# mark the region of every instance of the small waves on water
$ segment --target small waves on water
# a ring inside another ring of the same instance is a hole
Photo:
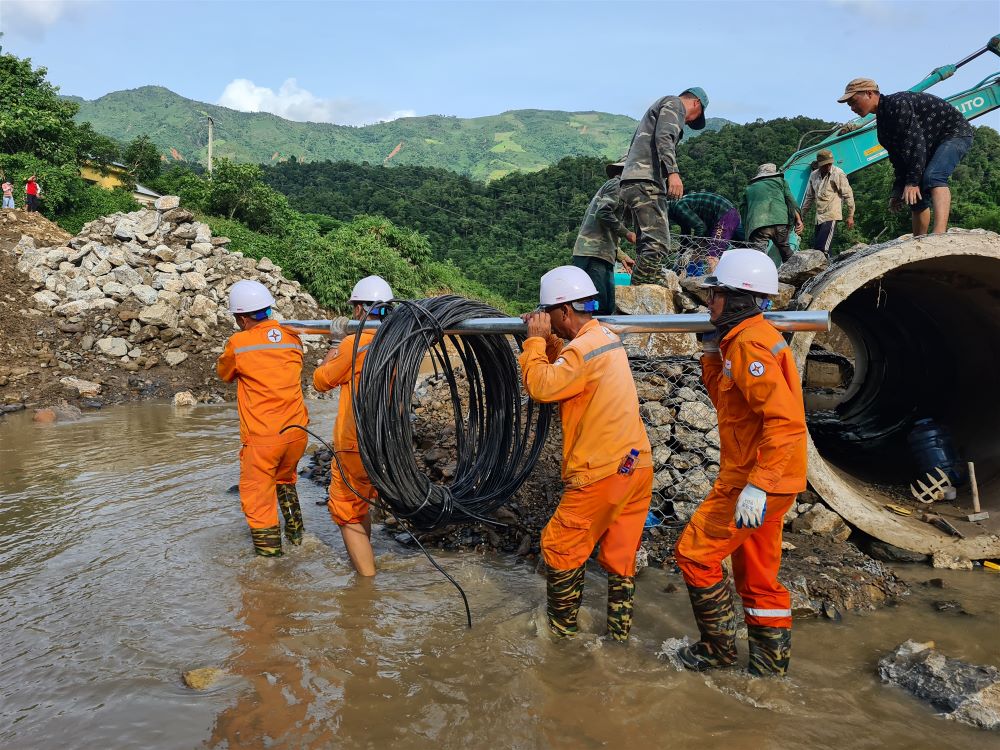
[[[314,504],[326,491],[305,481],[298,484],[306,525],[305,543],[279,559],[254,558],[237,495],[228,491],[238,480],[237,414],[231,406],[186,409],[146,404],[112,409],[68,424],[34,425],[24,414],[0,424],[0,635],[0,747],[49,748],[427,748],[627,748],[653,745],[844,748],[980,747],[982,733],[938,719],[919,702],[879,684],[873,672],[878,657],[906,638],[936,638],[955,655],[986,663],[998,620],[995,596],[978,616],[944,622],[923,600],[910,602],[904,618],[895,610],[845,618],[845,624],[796,623],[791,679],[783,681],[750,680],[742,671],[693,676],[656,655],[665,640],[695,632],[683,586],[675,572],[648,569],[639,579],[633,638],[626,646],[603,642],[605,577],[588,572],[580,638],[569,643],[551,641],[544,623],[544,580],[522,561],[467,553],[438,556],[469,594],[475,628],[466,630],[462,604],[453,587],[418,554],[375,532],[378,575],[373,581],[355,578],[326,509]],[[180,680],[184,670],[217,666],[225,676],[206,691],[190,691]],[[332,402],[310,404],[315,428],[326,435],[334,418]],[[956,576],[956,592],[971,579]]]

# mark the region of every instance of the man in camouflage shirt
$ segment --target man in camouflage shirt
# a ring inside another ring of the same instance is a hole
[[[584,270],[593,281],[598,292],[599,312],[603,314],[615,314],[614,264],[619,258],[628,272],[634,265],[634,260],[618,248],[621,238],[635,244],[637,235],[626,226],[626,220],[631,221],[631,216],[625,217],[626,209],[620,199],[620,178],[625,162],[624,156],[620,161],[606,166],[606,173],[610,179],[598,190],[589,204],[574,247],[572,261],[574,265]]]
[[[849,82],[838,101],[847,104],[859,118],[875,113],[878,139],[887,152],[894,169],[895,177],[889,202],[890,210],[899,211],[905,203],[911,210],[912,231],[915,236],[926,234],[930,225],[930,207],[933,206],[934,219],[933,233],[946,232],[950,209],[951,197],[948,181],[952,173],[971,146],[974,130],[957,109],[941,98],[928,93],[907,91],[881,96],[876,81],[864,78],[857,78]]]
[[[621,178],[621,199],[635,217],[638,235],[633,283],[658,283],[661,269],[668,262],[672,263],[668,222],[664,197],[679,199],[683,194],[683,185],[677,166],[676,147],[682,137],[685,122],[695,129],[704,129],[708,96],[701,87],[693,87],[676,96],[665,96],[653,103],[640,120],[631,142]]]

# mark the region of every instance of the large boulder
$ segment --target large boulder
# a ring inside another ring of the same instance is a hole
[[[796,287],[802,286],[805,282],[825,270],[829,264],[829,260],[823,251],[809,249],[794,253],[790,259],[782,263],[778,270],[779,281]]]
[[[139,319],[143,324],[153,325],[163,328],[176,328],[178,323],[178,311],[165,301],[160,300],[151,305],[140,310]]]
[[[821,504],[816,503],[806,512],[796,518],[792,524],[792,530],[797,533],[802,533],[830,537],[838,541],[845,541],[850,535],[851,531],[841,517]]]
[[[60,383],[69,390],[75,392],[76,395],[83,398],[93,398],[100,395],[102,388],[101,384],[71,376],[61,378]]]
[[[682,293],[681,287],[676,275],[671,272],[665,272],[664,284],[649,284],[616,288],[616,299],[618,311],[628,315],[665,315],[677,313],[676,296]],[[699,348],[694,334],[672,333],[668,334],[628,334],[623,337],[624,346],[630,356],[642,356],[656,358],[674,355],[690,355],[696,353]]]
[[[166,211],[180,207],[180,199],[178,196],[170,195],[162,195],[154,201],[154,208],[159,211]]]
[[[110,357],[119,358],[127,355],[129,348],[129,344],[126,339],[118,337],[107,337],[97,340],[95,345],[101,354]]]
[[[918,698],[928,702],[948,718],[985,729],[1000,730],[1000,671],[996,667],[968,664],[957,659],[948,657],[936,650],[933,642],[921,643],[910,640],[898,646],[896,650],[879,660],[878,673],[883,682],[903,688]]]

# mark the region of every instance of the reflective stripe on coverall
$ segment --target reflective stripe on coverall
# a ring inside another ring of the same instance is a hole
[[[347,476],[341,474],[336,461],[331,463],[331,482],[329,488],[328,509],[334,522],[340,526],[362,522],[369,512],[369,505],[363,498],[374,499],[377,495],[364,469],[358,449],[357,431],[353,410],[353,390],[357,386],[367,349],[374,337],[374,332],[363,331],[359,336],[357,362],[352,373],[352,365],[356,334],[345,337],[339,345],[335,356],[330,361],[315,369],[313,383],[317,391],[324,392],[340,387],[337,416],[333,434],[333,442],[340,464]],[[359,497],[352,491],[351,486],[364,497]]]
[[[536,402],[559,403],[564,438],[562,476],[566,489],[556,511],[542,533],[542,552],[547,564],[554,570],[568,570],[582,566],[598,541],[601,545],[600,562],[607,571],[620,575],[634,575],[634,559],[651,498],[652,466],[650,445],[639,412],[637,395],[626,354],[618,337],[594,320],[589,320],[565,348],[554,334],[546,341],[539,337],[527,338],[519,359],[526,391]],[[618,475],[618,469],[632,448],[640,452],[630,475]]]
[[[303,352],[300,339],[293,331],[281,327],[277,321],[264,321],[250,329],[232,334],[217,364],[217,373],[224,382],[236,381],[242,448],[240,454],[240,496],[242,509],[251,528],[268,528],[278,525],[276,484],[296,484],[297,479],[296,466],[306,448],[307,436],[302,431],[292,430],[280,435],[282,428],[295,424],[308,425],[308,414],[301,391]]]
[[[806,483],[806,428],[800,381],[792,354],[778,331],[759,315],[740,323],[721,340],[721,357],[702,356],[703,380],[718,413],[721,460],[720,475],[705,501],[698,508],[675,547],[676,559],[687,584],[700,588],[714,585],[723,579],[721,562],[732,553],[736,589],[743,599],[747,624],[791,628],[790,596],[777,580],[781,554],[782,517]],[[734,515],[738,496],[748,482],[764,490],[768,494],[765,521],[758,529],[736,529]]]

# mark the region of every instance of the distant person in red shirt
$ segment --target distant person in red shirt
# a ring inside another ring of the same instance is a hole
[[[33,174],[27,181],[25,187],[27,212],[38,212],[38,206],[39,196],[41,192],[40,187],[37,181],[37,176]]]

